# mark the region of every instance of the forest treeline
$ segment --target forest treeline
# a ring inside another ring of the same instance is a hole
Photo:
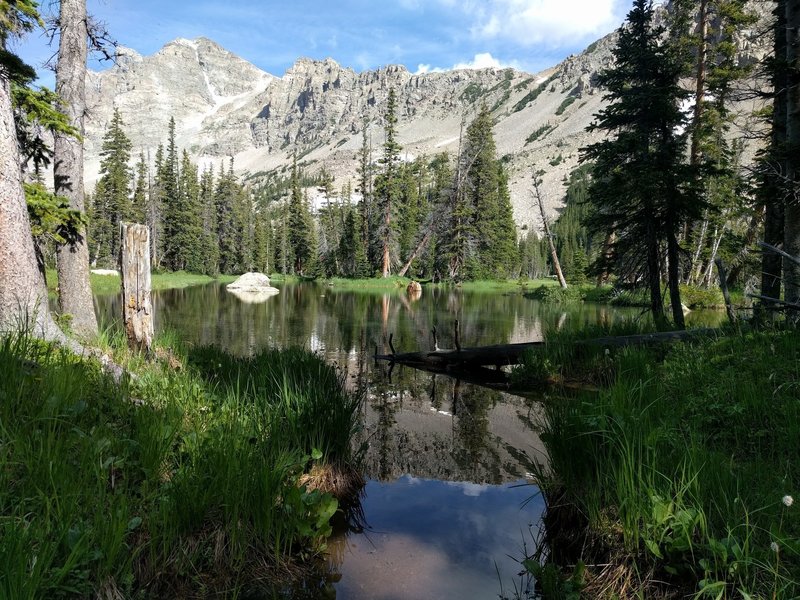
[[[354,160],[358,161],[358,179],[334,190],[332,177],[324,168],[312,171],[295,157],[290,168],[237,178],[232,159],[201,170],[176,143],[174,119],[153,158],[141,153],[135,158],[122,116],[116,111],[105,133],[101,151],[100,178],[89,201],[88,235],[91,261],[95,266],[114,267],[118,253],[118,230],[120,221],[146,222],[151,231],[153,266],[168,271],[184,270],[208,274],[235,273],[251,270],[315,277],[367,277],[397,273],[421,278],[456,281],[479,278],[506,278],[519,275],[520,257],[506,171],[497,158],[490,111],[484,106],[472,122],[463,128],[460,153],[454,157],[444,154],[401,161],[401,147],[396,140],[396,95],[392,90],[384,117],[384,142],[375,149],[367,133],[369,123],[364,123],[363,145]],[[535,268],[541,273],[546,266],[540,261]]]

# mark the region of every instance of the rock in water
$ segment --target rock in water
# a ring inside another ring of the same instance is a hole
[[[407,287],[406,291],[409,298],[413,300],[417,300],[421,297],[422,293],[422,287],[420,283],[415,281],[411,281]]]
[[[226,286],[226,289],[235,295],[241,300],[248,303],[259,303],[265,301],[279,292],[277,288],[271,287],[269,277],[262,273],[251,272],[243,274],[234,282]]]

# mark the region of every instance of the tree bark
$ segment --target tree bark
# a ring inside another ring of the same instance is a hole
[[[599,287],[608,283],[610,277],[609,266],[613,253],[613,249],[616,238],[615,230],[612,229],[607,235],[604,241],[601,253],[603,263],[602,270],[598,275],[596,285]]]
[[[661,273],[659,255],[658,240],[656,236],[654,223],[652,218],[649,218],[646,229],[647,275],[650,298],[650,306],[656,327],[660,330],[666,328],[666,320],[664,315],[663,304],[661,294]]]
[[[568,286],[563,274],[560,263],[548,224],[541,195],[538,177],[535,174],[533,184],[542,220],[545,236],[548,242],[554,269],[556,273],[559,283],[562,289],[566,289]]]
[[[786,99],[787,112],[786,119],[786,178],[788,190],[785,212],[784,251],[793,256],[800,256],[800,183],[797,179],[800,175],[800,0],[785,0],[786,26],[786,60],[788,81]],[[800,303],[800,266],[793,262],[784,260],[783,264],[784,276],[784,298],[787,303],[794,304]]]
[[[770,158],[765,186],[765,211],[764,242],[774,246],[783,244],[784,229],[786,157],[787,74],[785,61],[787,37],[785,0],[778,0],[775,11],[774,46],[775,63],[773,67],[772,82],[774,92]],[[768,298],[780,298],[781,292],[782,258],[776,254],[771,252],[762,252],[761,295]],[[771,306],[769,302],[763,300],[761,305],[767,308]],[[770,314],[768,310],[763,316],[768,317]]]
[[[84,136],[85,86],[88,32],[85,0],[60,0],[60,38],[58,59],[56,71],[56,91],[64,102],[63,110],[67,115],[71,125]],[[57,249],[57,265],[59,284],[59,300],[62,313],[72,315],[71,328],[82,337],[96,336],[98,331],[89,278],[89,254],[85,226],[74,243],[59,245]],[[71,209],[84,211],[84,194],[83,171],[84,165],[83,140],[56,132],[54,139],[54,189],[56,194],[68,198]]]
[[[50,340],[65,342],[65,337],[53,320],[48,305],[48,298],[43,275],[38,268],[25,197],[21,177],[20,159],[12,108],[9,79],[6,72],[0,68],[0,332],[5,333],[23,330],[30,334]]]
[[[675,233],[676,226],[671,223],[668,233],[668,247],[667,251],[668,255],[668,284],[673,318],[676,326],[680,329],[685,329],[685,324],[683,311],[683,307],[680,296],[679,281],[679,248]]]
[[[690,156],[690,165],[695,166],[699,163],[700,153],[700,122],[702,117],[706,75],[708,23],[708,0],[700,0],[698,19],[699,32],[697,65],[696,72],[696,80],[695,101]]]
[[[153,312],[151,298],[151,282],[149,230],[145,225],[126,223],[120,223],[121,247],[121,272],[123,301],[123,320],[130,348],[150,354],[154,335]]]

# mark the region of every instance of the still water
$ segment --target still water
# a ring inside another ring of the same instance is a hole
[[[452,347],[452,322],[459,319],[462,345],[471,346],[540,340],[544,331],[640,317],[642,311],[587,304],[559,307],[544,305],[517,294],[463,292],[459,290],[425,289],[420,300],[411,300],[401,291],[387,293],[349,292],[310,283],[280,286],[281,292],[258,303],[245,302],[216,284],[153,293],[156,332],[168,330],[186,344],[216,344],[235,354],[245,355],[266,347],[302,346],[318,353],[341,370],[349,385],[367,392],[363,412],[364,469],[368,480],[362,503],[363,517],[357,527],[345,528],[330,541],[325,581],[306,596],[353,600],[490,599],[524,593],[529,582],[519,576],[522,553],[536,542],[543,502],[529,479],[537,464],[546,464],[545,452],[536,432],[538,399],[515,396],[409,368],[389,369],[372,361],[374,352],[387,350],[390,333],[397,352],[431,348],[431,327],[437,325],[441,347]],[[109,323],[118,318],[120,308],[117,296],[96,297],[98,312]]]

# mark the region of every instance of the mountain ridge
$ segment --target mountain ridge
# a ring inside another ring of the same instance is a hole
[[[533,74],[511,68],[465,69],[412,74],[403,64],[358,72],[329,58],[318,60],[300,56],[280,77],[267,73],[208,38],[176,38],[148,57],[122,47],[116,66],[101,72],[90,72],[87,77],[86,172],[89,184],[98,177],[101,140],[115,108],[120,111],[136,155],[140,150],[152,157],[158,145],[166,141],[168,118],[175,117],[177,142],[203,167],[233,158],[237,171],[255,173],[287,169],[294,152],[310,172],[323,167],[335,177],[337,188],[348,180],[357,182],[356,159],[365,119],[377,160],[383,138],[382,120],[389,88],[395,88],[398,99],[398,137],[406,159],[445,151],[455,155],[463,120],[469,122],[483,102],[492,110],[498,154],[507,166],[515,220],[521,229],[540,229],[540,217],[529,194],[531,173],[544,170],[543,189],[548,215],[555,216],[563,201],[563,181],[579,161],[579,148],[599,139],[600,134],[585,131],[606,101],[596,84],[596,73],[612,65],[615,31],[549,69]],[[741,47],[756,61],[758,54],[755,33],[743,36]]]

